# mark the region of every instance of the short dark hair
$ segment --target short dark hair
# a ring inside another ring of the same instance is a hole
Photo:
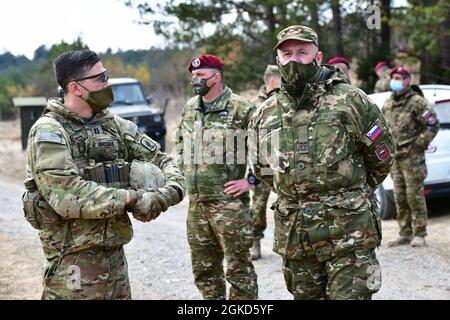
[[[56,81],[66,93],[67,88],[67,84],[74,79],[80,78],[84,76],[84,73],[101,60],[100,59],[99,56],[94,52],[88,49],[84,49],[82,50],[74,50],[68,51],[62,54],[55,59],[54,64],[54,69]]]

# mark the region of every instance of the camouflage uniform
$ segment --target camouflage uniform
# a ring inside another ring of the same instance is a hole
[[[439,129],[439,122],[436,113],[428,102],[413,90],[409,89],[401,95],[392,94],[385,103],[382,110],[392,134],[398,151],[391,172],[391,176],[394,183],[394,195],[397,212],[397,218],[400,228],[400,236],[407,237],[417,236],[426,237],[427,211],[424,193],[424,180],[427,174],[424,151],[437,133]]]
[[[195,284],[205,299],[226,299],[225,278],[231,285],[229,295],[229,299],[257,299],[257,279],[251,259],[249,250],[253,242],[251,216],[248,193],[236,198],[224,193],[224,183],[244,178],[246,170],[245,153],[241,162],[236,162],[237,151],[235,147],[226,153],[225,137],[229,132],[246,130],[254,106],[225,87],[223,92],[212,105],[203,110],[201,96],[195,96],[187,102],[183,109],[177,135],[176,146],[184,173],[190,201],[187,222],[187,234],[190,247]],[[216,161],[210,163],[205,159],[198,159],[207,152],[210,156],[213,152]],[[224,276],[223,264],[224,255],[227,262],[227,270]],[[233,163],[228,163],[230,155]]]
[[[382,92],[390,91],[391,90],[390,85],[390,81],[391,79],[390,74],[390,70],[388,69],[386,69],[383,74],[383,75],[380,79],[379,78],[375,84],[374,91],[375,93]]]
[[[266,217],[267,204],[270,193],[270,188],[264,183],[258,183],[254,190],[250,191],[251,197],[252,220],[253,222],[253,232],[254,240],[262,239],[264,236],[264,232],[267,226]],[[266,94],[266,87],[262,86],[258,92],[257,97],[251,102],[256,106],[260,105],[277,91],[275,89]]]
[[[333,67],[322,66],[315,81],[306,84],[302,97],[295,99],[289,94],[284,84],[280,91],[262,104],[251,122],[249,144],[251,164],[256,175],[267,183],[279,197],[273,206],[275,226],[274,251],[283,257],[283,270],[287,287],[295,299],[370,299],[372,294],[378,291],[381,285],[381,272],[373,249],[381,242],[381,225],[378,211],[372,205],[373,192],[388,174],[392,161],[393,148],[389,131],[379,110],[362,91],[348,84],[343,72]]]
[[[96,182],[89,174],[95,158],[97,165],[120,167],[134,159],[153,162],[164,172],[167,186],[175,186],[184,190],[184,180],[175,162],[159,151],[158,144],[139,131],[135,124],[114,115],[107,111],[96,113],[90,121],[82,120],[78,114],[71,112],[58,100],[50,99],[44,115],[32,126],[28,140],[28,155],[26,187],[28,191],[24,194],[23,201],[27,220],[39,231],[39,235],[47,262],[44,279],[43,299],[132,299],[127,271],[127,263],[122,247],[132,239],[132,226],[125,208],[125,202],[128,185],[127,178],[123,171],[111,169],[115,182],[104,183]]]

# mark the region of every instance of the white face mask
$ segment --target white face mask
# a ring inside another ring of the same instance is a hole
[[[390,86],[392,90],[393,91],[398,93],[399,92],[403,91],[404,88],[403,83],[401,80],[396,80],[392,79],[390,82]]]

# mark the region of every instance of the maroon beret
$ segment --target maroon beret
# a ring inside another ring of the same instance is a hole
[[[381,61],[377,63],[375,67],[375,71],[376,71],[383,66],[386,66],[384,65],[388,66],[388,63],[385,61]]]
[[[392,75],[396,73],[401,74],[404,78],[405,76],[409,77],[411,76],[411,72],[408,66],[397,66],[393,68],[390,73],[390,74],[392,78]]]
[[[327,63],[327,64],[331,64],[332,66],[332,64],[341,63],[346,64],[349,69],[350,67],[349,62],[343,57],[335,57],[330,59],[329,59]]]
[[[224,64],[219,58],[213,55],[204,54],[201,55],[192,59],[189,64],[188,68],[191,73],[193,69],[194,70],[208,68],[223,70]]]

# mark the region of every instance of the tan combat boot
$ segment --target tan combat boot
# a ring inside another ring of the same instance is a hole
[[[253,241],[253,245],[251,249],[251,254],[252,260],[257,260],[261,258],[261,252],[260,239]]]
[[[425,238],[420,236],[415,236],[412,241],[411,244],[412,247],[424,247],[426,245]]]
[[[387,243],[387,247],[393,247],[397,246],[410,244],[412,240],[412,236],[408,237],[404,236],[399,236],[397,239],[390,241]]]

